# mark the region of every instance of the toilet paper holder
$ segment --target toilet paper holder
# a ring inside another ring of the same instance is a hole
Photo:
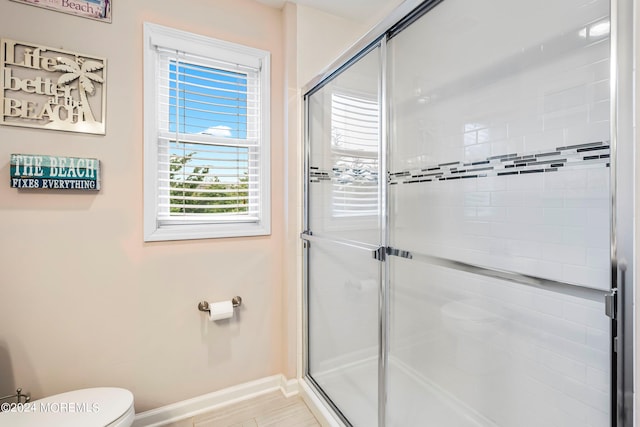
[[[202,301],[198,303],[198,310],[204,312],[209,312],[210,310],[209,306],[209,302],[205,301]],[[242,301],[242,299],[240,296],[236,296],[231,299],[232,305],[235,308],[241,305]]]

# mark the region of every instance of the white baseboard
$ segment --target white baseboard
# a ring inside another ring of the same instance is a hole
[[[281,376],[282,380],[280,385],[280,389],[284,396],[288,398],[297,395],[300,391],[300,387],[298,379],[293,379],[287,380],[282,374]]]
[[[299,394],[299,383],[297,379],[287,380],[284,375],[280,374],[238,385],[197,397],[136,414],[132,427],[157,427],[187,419],[232,404],[246,400],[275,391],[280,390],[286,398]]]

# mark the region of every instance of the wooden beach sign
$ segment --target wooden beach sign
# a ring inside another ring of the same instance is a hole
[[[10,164],[10,183],[12,188],[27,189],[51,189],[84,190],[98,191],[100,187],[100,163],[98,159],[24,154],[12,154]]]

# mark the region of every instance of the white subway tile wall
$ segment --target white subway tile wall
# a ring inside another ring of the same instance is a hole
[[[370,383],[377,384],[378,318],[379,262],[372,258],[370,251],[353,248],[327,241],[314,241],[308,262],[309,284],[308,297],[309,373],[350,420],[356,425],[375,425],[377,410],[377,388],[368,387]],[[355,399],[344,399],[344,393],[348,390],[350,394],[359,393]]]
[[[575,169],[569,165],[555,171],[515,175],[410,183],[412,177],[391,186],[393,231],[391,246],[403,249],[521,273],[593,288],[608,289],[610,285],[610,221],[609,168],[601,163],[587,169]]]
[[[608,29],[609,2],[580,0],[530,2],[512,1],[479,2],[447,0],[391,40],[388,47],[391,107],[389,195],[390,247],[605,290],[610,288],[609,44]],[[449,406],[466,415],[462,426],[537,427],[541,426],[594,427],[610,426],[610,331],[603,301],[597,302],[390,256],[391,280],[389,389],[399,390],[409,377],[420,384],[417,397],[401,392],[388,394],[389,425],[451,425],[428,409],[433,390],[448,398]]]
[[[412,377],[422,386],[423,398],[434,387],[450,397],[450,403],[468,417],[468,426],[485,425],[534,427],[553,425],[568,427],[606,426],[609,412],[609,322],[604,313],[604,303],[555,293],[403,259],[391,257],[391,278],[390,389],[397,389],[396,382],[406,382],[400,372],[410,370]],[[425,425],[447,425],[445,420],[433,419],[434,415],[420,408],[424,399],[413,399],[400,393],[388,395],[391,426],[412,425],[405,415],[418,413]],[[456,303],[473,308],[468,312],[450,310]]]
[[[607,20],[606,2],[596,2],[598,6],[584,22],[567,23],[567,32],[554,37],[541,33],[539,46],[528,46],[501,62],[480,69],[460,58],[451,59],[451,66],[467,67],[468,72],[456,81],[431,86],[423,80],[419,91],[409,92],[400,82],[393,89],[398,91],[391,109],[395,113],[391,144],[391,194],[392,246],[594,288],[610,288],[609,250],[610,244],[609,147],[609,33],[591,37],[588,29]],[[397,71],[399,81],[416,81],[407,77],[415,72]],[[514,68],[507,73],[502,69],[506,64]],[[539,52],[551,51],[546,57]]]

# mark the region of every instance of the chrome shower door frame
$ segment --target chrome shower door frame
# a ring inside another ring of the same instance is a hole
[[[612,287],[614,307],[611,314],[612,334],[611,352],[612,356],[612,425],[620,427],[632,427],[634,423],[635,363],[634,304],[635,296],[634,285],[637,279],[635,268],[635,233],[637,229],[634,222],[636,173],[634,129],[635,97],[634,71],[635,65],[634,21],[634,2],[630,0],[611,0],[611,46],[610,73],[611,81],[610,94],[611,102],[610,111],[612,160],[611,165],[611,202],[612,216],[611,231]]]
[[[611,427],[634,427],[635,371],[635,319],[634,310],[636,274],[635,269],[635,238],[636,226],[634,221],[636,172],[634,131],[635,95],[634,73],[635,61],[634,24],[634,2],[630,0],[610,0],[611,34],[610,66],[611,180],[611,309],[608,314],[611,318]],[[386,68],[386,39],[407,26],[443,0],[406,0],[383,21],[369,32],[330,66],[303,88],[304,151],[303,190],[303,298],[302,377],[310,383],[312,390],[324,399],[344,424],[351,425],[309,375],[308,356],[308,263],[309,245],[313,238],[309,229],[309,212],[308,195],[310,147],[308,97],[375,45],[380,44],[383,61],[381,88],[382,127],[381,134],[381,218],[380,230],[383,244],[388,242],[389,219],[386,175],[388,168],[389,137],[388,132],[389,107]],[[385,258],[396,255],[391,248],[384,246],[378,249],[363,247],[380,261],[379,315],[378,426],[384,426],[386,419],[388,337],[389,331],[389,268]],[[532,285],[523,278],[519,283]],[[586,290],[589,295],[599,293]]]

